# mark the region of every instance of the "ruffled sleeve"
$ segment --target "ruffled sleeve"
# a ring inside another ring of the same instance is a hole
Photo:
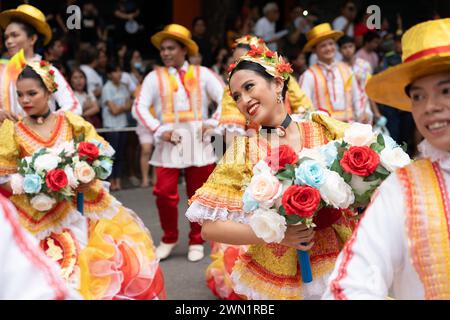
[[[14,128],[14,123],[9,120],[5,120],[0,128],[0,142],[1,140],[0,149],[0,176],[4,176],[15,173],[17,170],[17,161],[19,158],[19,147],[15,139]]]
[[[114,150],[105,139],[98,134],[93,125],[81,117],[71,112],[65,112],[65,115],[72,128],[74,136],[77,137],[83,134],[86,141],[96,141],[100,142],[108,155],[114,154]]]
[[[245,183],[250,180],[252,173],[252,164],[248,156],[249,147],[248,138],[244,137],[236,137],[217,166],[204,185],[196,191],[195,195],[190,200],[190,206],[185,214],[190,221],[202,223],[205,220],[231,220],[246,223],[248,219],[242,209],[243,204],[242,199]]]
[[[332,118],[331,117],[320,112],[314,112],[311,116],[312,122],[317,123],[324,127],[325,131],[325,135],[327,136],[328,140],[332,140],[343,139],[345,130],[350,126],[349,124]]]

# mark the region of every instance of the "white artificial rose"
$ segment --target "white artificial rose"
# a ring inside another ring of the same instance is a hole
[[[75,189],[78,187],[79,183],[76,177],[75,176],[73,168],[69,166],[66,166],[64,169],[65,172],[67,177],[69,186],[73,189]]]
[[[19,195],[24,193],[23,186],[24,177],[20,174],[12,174],[11,177],[10,181],[11,187],[12,190],[14,195]]]
[[[343,140],[352,146],[369,146],[376,141],[376,136],[373,130],[371,125],[358,123],[354,122],[349,128],[345,130],[344,134],[344,138]]]
[[[286,221],[284,217],[273,210],[257,209],[254,213],[249,220],[249,224],[257,236],[262,239],[267,243],[279,243],[283,240],[286,229]]]
[[[325,182],[319,189],[320,194],[322,198],[327,204],[339,209],[343,209],[347,208],[354,203],[355,197],[352,189],[337,172],[333,171],[327,170],[325,177]]]
[[[50,154],[45,154],[36,158],[34,163],[34,167],[37,172],[41,172],[45,171],[48,172],[56,168],[61,160],[61,158],[57,156]]]
[[[75,176],[80,182],[85,183],[90,183],[95,177],[95,172],[92,168],[88,163],[84,161],[79,162],[75,164],[74,172]]]
[[[38,194],[31,199],[30,202],[33,208],[39,211],[47,211],[51,209],[55,204],[56,200],[44,194]]]
[[[271,170],[269,166],[266,161],[262,160],[260,160],[253,168],[253,174],[256,175],[260,174],[264,172],[272,173],[271,172]]]
[[[388,171],[393,172],[397,169],[403,167],[407,165],[411,162],[411,160],[408,154],[404,152],[402,148],[398,147],[396,147],[392,149],[387,148],[383,149],[380,154],[381,163]]]
[[[65,154],[65,156],[70,157],[74,156],[75,150],[74,141],[66,141],[56,147],[51,149],[51,153],[56,156],[59,156],[63,151]]]
[[[299,159],[305,158],[305,157],[309,158],[318,162],[321,166],[326,167],[326,160],[325,158],[320,151],[321,150],[315,149],[303,148],[298,155]]]
[[[361,195],[363,194],[370,189],[380,184],[380,180],[379,179],[372,181],[366,181],[362,180],[365,178],[356,175],[352,175],[352,180],[351,178],[350,184],[356,194]]]
[[[99,167],[101,162],[99,160],[95,160],[92,164],[93,167]]]

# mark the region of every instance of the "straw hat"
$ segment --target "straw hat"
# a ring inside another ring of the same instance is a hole
[[[375,75],[369,80],[366,86],[366,91],[369,98],[379,103],[391,106],[406,111],[411,111],[411,104],[410,99],[405,92],[405,88],[415,80],[419,78],[441,72],[450,71],[450,18],[434,20],[418,24],[407,31],[402,38],[402,64],[390,68],[385,71]]]
[[[320,42],[330,38],[336,41],[345,34],[340,31],[336,31],[332,29],[330,23],[323,23],[316,26],[306,33],[307,42],[303,50],[306,52],[310,51],[315,46]]]
[[[182,43],[187,46],[188,53],[191,57],[197,55],[198,51],[198,47],[196,43],[192,39],[191,33],[188,29],[181,25],[177,24],[171,24],[166,26],[163,30],[157,33],[151,37],[151,41],[153,45],[159,49],[162,41],[166,39],[173,39]]]
[[[26,4],[22,4],[24,5],[20,5],[15,9],[6,10],[0,13],[0,28],[4,30],[10,24],[11,20],[16,19],[24,22],[34,27],[39,34],[43,35],[44,39],[44,45],[50,42],[52,36],[52,32],[50,27],[46,21],[45,15],[40,10],[33,6]]]

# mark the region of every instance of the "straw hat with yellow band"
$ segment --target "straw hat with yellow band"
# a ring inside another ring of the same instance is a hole
[[[155,34],[151,37],[151,41],[153,45],[159,49],[161,44],[163,40],[168,39],[172,39],[182,43],[186,46],[189,56],[196,56],[199,50],[197,45],[192,39],[191,33],[188,29],[181,25],[177,24],[171,24],[166,26],[163,30]]]
[[[24,5],[19,5],[16,9],[6,10],[0,13],[0,28],[4,29],[10,24],[11,20],[15,20],[22,21],[30,25],[35,28],[37,32],[43,36],[43,44],[45,45],[49,43],[52,37],[52,32],[50,27],[46,21],[45,15],[41,11],[35,7],[27,4],[22,4]]]
[[[385,71],[375,75],[369,80],[366,86],[367,95],[374,101],[406,111],[411,111],[411,102],[405,91],[406,87],[415,80],[425,76],[447,71],[450,71],[450,18],[434,20],[418,24],[407,31],[402,38],[402,64],[390,68]]]
[[[344,35],[342,31],[334,31],[329,23],[324,23],[316,26],[306,33],[307,42],[303,50],[305,52],[309,52],[313,48],[319,43],[327,39],[333,39],[336,41]]]

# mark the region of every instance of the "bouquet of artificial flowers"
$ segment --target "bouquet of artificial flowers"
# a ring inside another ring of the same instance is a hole
[[[99,142],[94,140],[88,141],[84,141],[84,137],[82,136],[77,139],[65,142],[53,148],[42,148],[36,151],[33,155],[23,158],[18,161],[18,173],[11,175],[11,187],[14,195],[26,194],[30,199],[30,203],[35,210],[42,211],[49,211],[58,201],[65,200],[71,201],[76,194],[76,190],[81,183],[86,184],[90,183],[95,179],[105,180],[111,173],[112,169],[112,153],[110,149],[106,148]]]
[[[249,184],[246,188],[243,197],[244,211],[251,213],[250,224],[256,235],[269,243],[273,242],[281,243],[288,224],[302,223],[309,227],[314,227],[313,219],[321,209],[325,208],[343,210],[352,210],[367,206],[374,191],[391,172],[410,163],[410,157],[389,137],[373,133],[371,125],[354,123],[346,130],[342,141],[336,140],[330,142],[326,145],[313,149],[304,149],[297,155],[293,149],[286,145],[282,145],[269,151],[267,158],[258,162],[253,169],[253,175]],[[308,253],[299,250],[299,258],[304,283],[312,281]],[[324,214],[331,214],[332,210],[325,210]]]

